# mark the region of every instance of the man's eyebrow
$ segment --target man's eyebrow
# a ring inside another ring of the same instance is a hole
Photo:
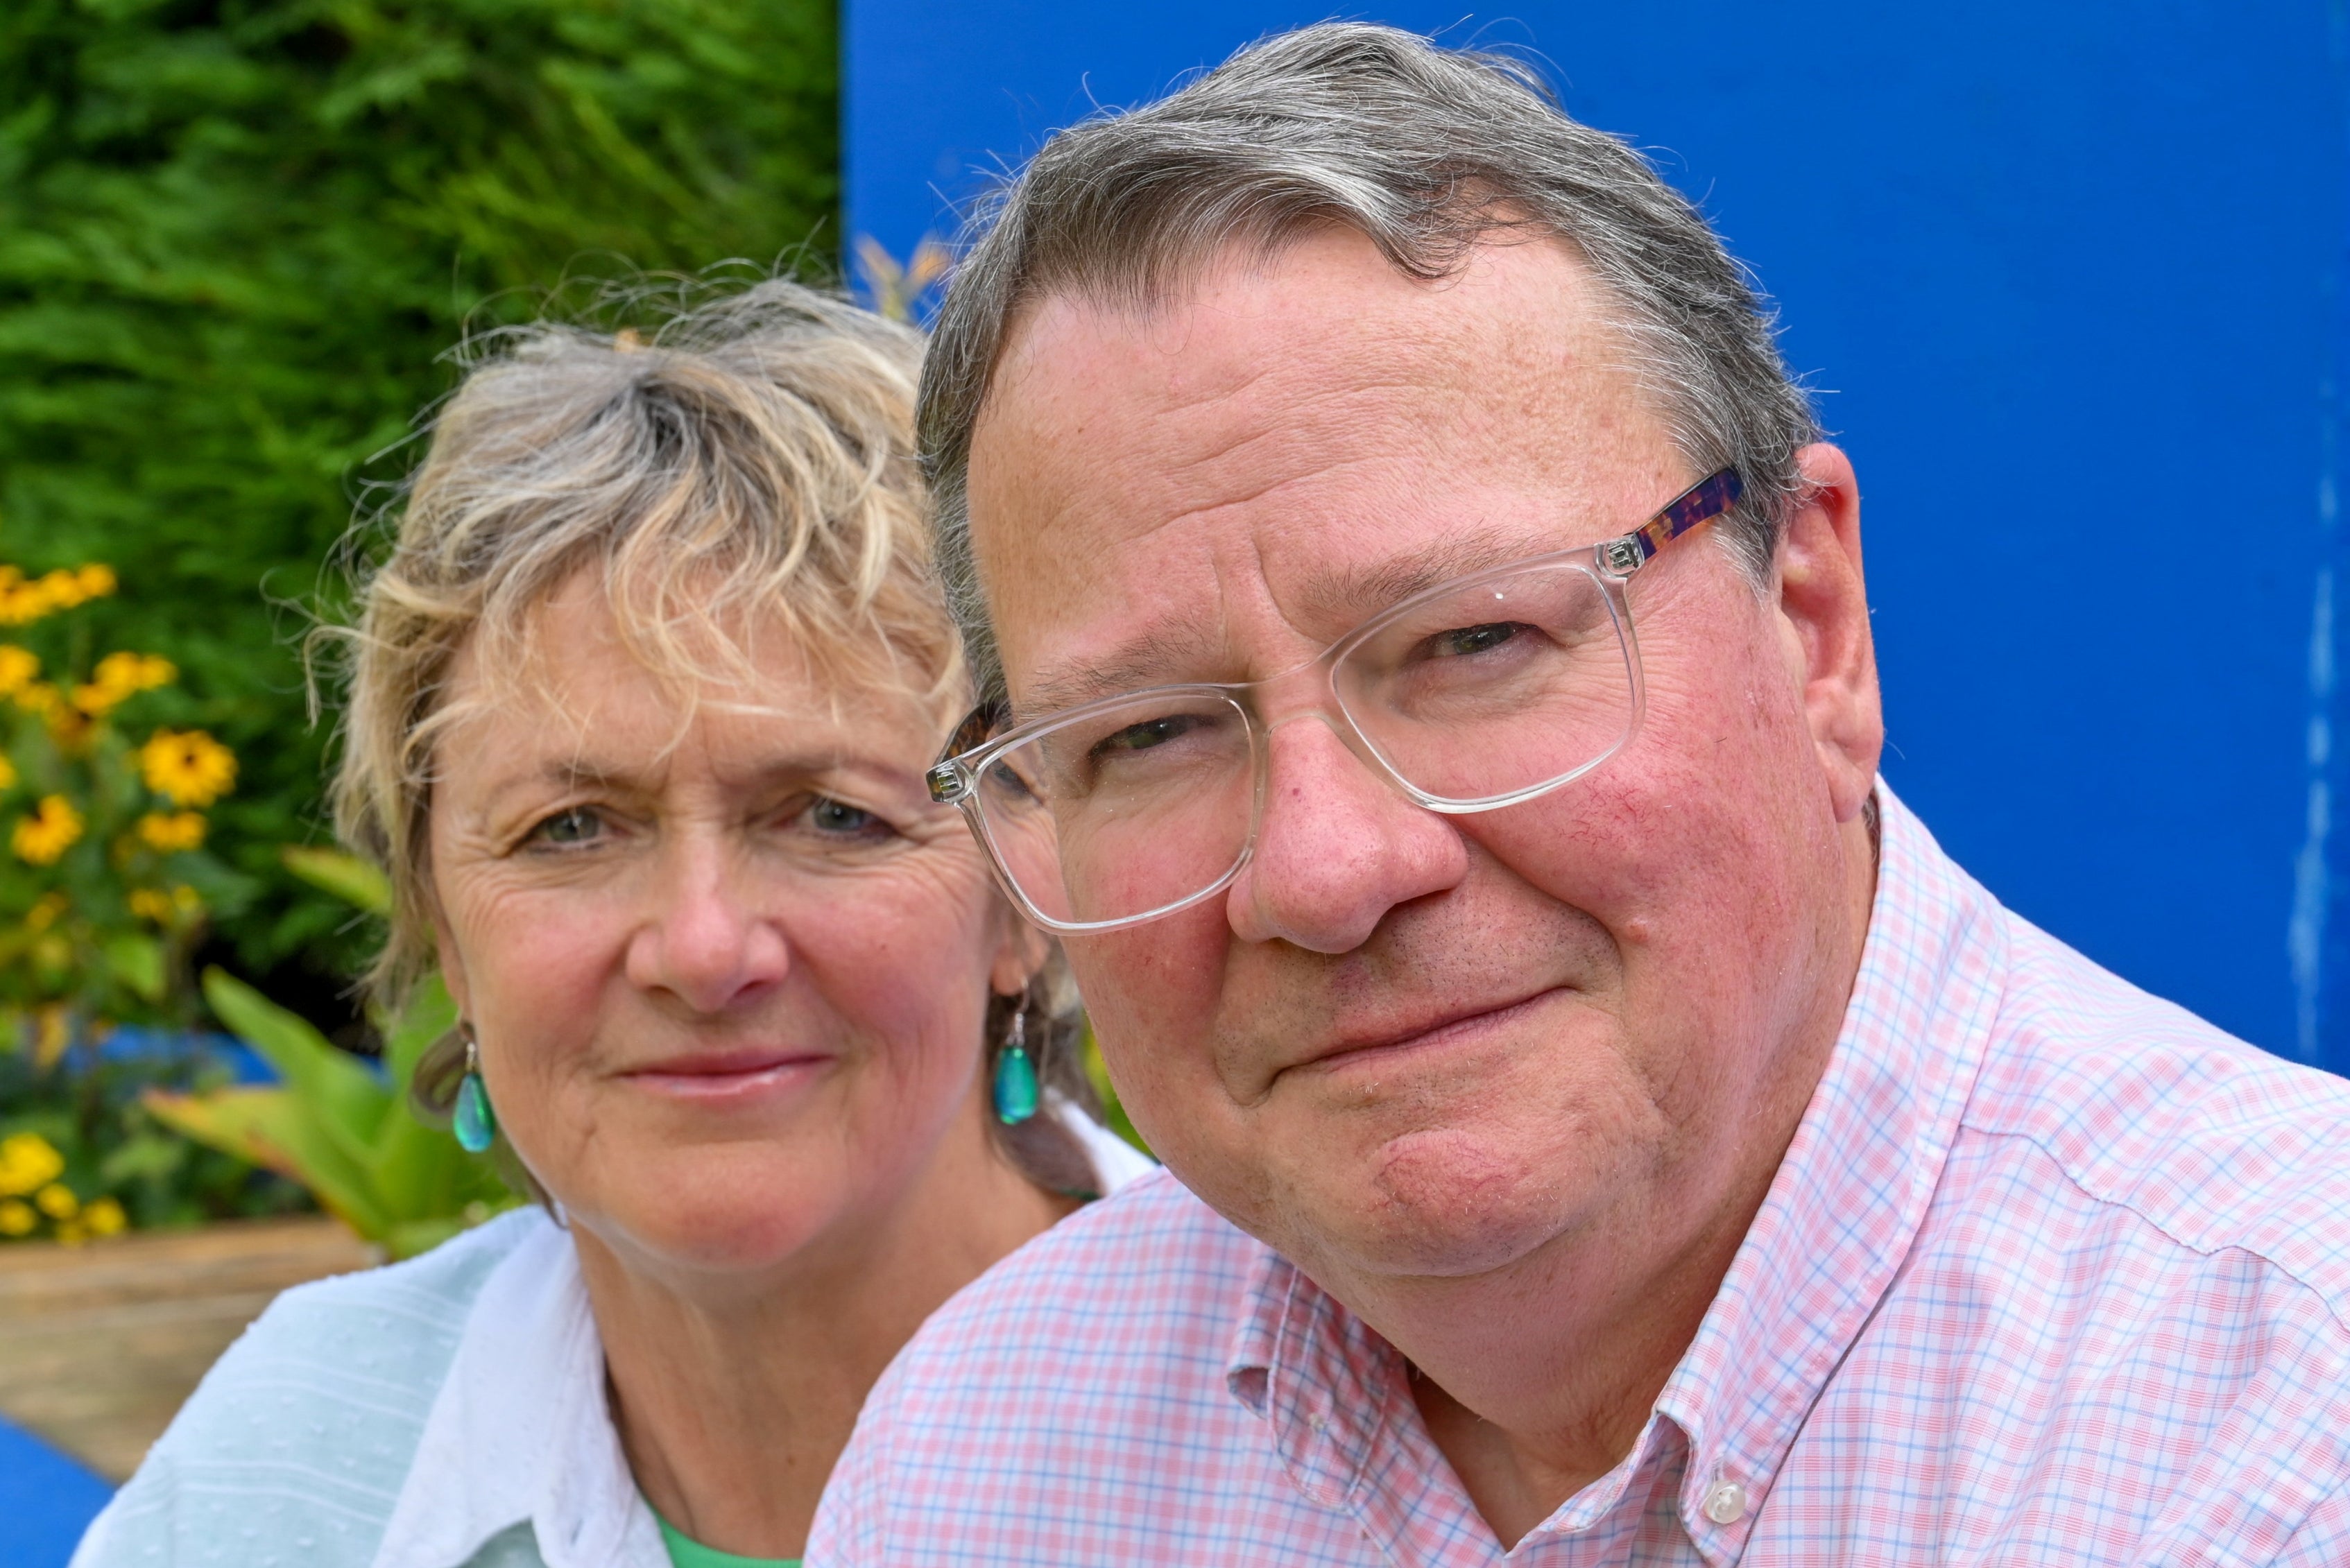
[[[1544,544],[1503,530],[1479,529],[1449,536],[1367,566],[1324,572],[1283,595],[1293,623],[1326,626],[1334,641],[1364,619],[1415,594],[1451,579],[1544,553]],[[1109,652],[1065,668],[1049,666],[1025,684],[1014,716],[1020,722],[1123,692],[1181,680],[1173,671],[1207,662],[1221,649],[1219,639],[1192,624],[1164,623]]]
[[[1517,534],[1488,528],[1452,535],[1368,566],[1335,568],[1319,574],[1285,595],[1293,618],[1302,624],[1329,626],[1334,639],[1368,618],[1416,594],[1454,579],[1546,552],[1544,545]]]
[[[1189,666],[1195,670],[1213,656],[1221,645],[1219,638],[1197,623],[1163,623],[1148,628],[1118,649],[1065,665],[1048,665],[1024,685],[1014,715],[1020,721],[1054,714],[1096,700],[1142,688],[1168,684],[1183,678],[1170,673]]]

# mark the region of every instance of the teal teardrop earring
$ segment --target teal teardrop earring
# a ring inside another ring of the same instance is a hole
[[[1039,1107],[1040,1095],[1037,1075],[1025,1048],[1025,1024],[1026,1002],[1024,997],[1014,1015],[1004,1045],[996,1061],[993,1086],[993,1106],[1000,1123],[1008,1126],[1017,1126],[1033,1116]]]
[[[452,1131],[458,1144],[469,1153],[479,1154],[490,1149],[498,1135],[494,1112],[480,1071],[476,1041],[469,1028],[464,1031],[465,1053],[465,1070],[458,1087],[452,1116]]]

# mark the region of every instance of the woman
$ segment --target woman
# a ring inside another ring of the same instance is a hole
[[[395,909],[377,981],[392,997],[437,965],[463,1020],[418,1079],[473,1142],[495,1137],[542,1200],[410,1263],[289,1292],[224,1359],[84,1542],[78,1563],[693,1564],[792,1559],[865,1394],[895,1351],[945,1297],[1075,1206],[1146,1167],[1076,1108],[1085,1091],[1044,940],[998,898],[960,820],[929,802],[921,777],[965,697],[951,626],[930,577],[909,421],[920,347],[916,335],[812,291],[775,282],[674,320],[650,344],[537,327],[472,374],[444,412],[357,627],[338,825],[391,875]]]

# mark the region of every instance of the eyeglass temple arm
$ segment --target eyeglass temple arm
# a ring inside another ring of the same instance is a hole
[[[1008,706],[1001,696],[986,698],[973,708],[956,727],[938,762],[925,773],[925,784],[932,800],[941,805],[957,804],[970,794],[973,777],[958,757],[982,745],[1007,717]]]
[[[1735,469],[1724,469],[1707,478],[1674,500],[1640,528],[1599,546],[1604,564],[1618,576],[1628,576],[1669,543],[1690,530],[1725,513],[1743,496],[1743,483]]]

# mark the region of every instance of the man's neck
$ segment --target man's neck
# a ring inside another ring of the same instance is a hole
[[[1652,1407],[1694,1338],[1769,1186],[1766,1179],[1662,1266],[1604,1283],[1585,1263],[1607,1242],[1597,1237],[1575,1237],[1517,1266],[1477,1282],[1453,1282],[1396,1316],[1391,1340],[1412,1359],[1411,1391],[1428,1429],[1500,1542],[1508,1547],[1586,1486],[1606,1475],[1631,1451]]]

